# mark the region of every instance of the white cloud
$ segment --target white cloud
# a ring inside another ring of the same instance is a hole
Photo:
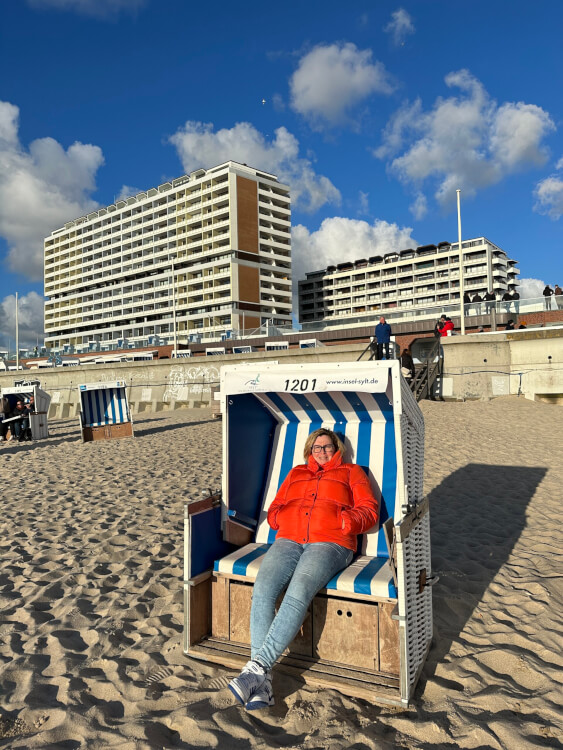
[[[314,211],[327,203],[340,203],[340,193],[328,178],[316,173],[310,160],[299,156],[299,142],[284,126],[276,129],[274,139],[269,141],[248,122],[237,123],[233,128],[214,131],[212,124],[189,121],[168,139],[176,147],[186,173],[200,167],[207,168],[232,160],[275,174],[282,181],[290,185],[293,204],[306,211]]]
[[[363,214],[369,214],[369,193],[360,190],[358,195],[359,197],[359,208],[358,213]]]
[[[134,196],[142,190],[139,188],[123,184],[118,194],[114,200],[116,201],[125,199]]]
[[[406,38],[409,34],[414,34],[415,28],[411,17],[408,12],[401,8],[398,9],[398,10],[392,13],[390,22],[384,27],[384,31],[391,34],[395,45],[399,46],[403,44]]]
[[[18,136],[18,108],[8,102],[0,102],[0,235],[6,239],[9,247],[8,264],[11,269],[33,280],[41,280],[43,273],[43,239],[49,233],[66,222],[94,210],[99,205],[89,197],[95,186],[95,174],[104,161],[101,149],[97,146],[75,142],[66,150],[52,138],[44,138],[33,141],[27,150],[20,144]]]
[[[390,120],[385,129],[381,146],[372,152],[380,159],[390,159],[389,168],[402,181],[420,192],[425,181],[429,180],[434,187],[436,200],[443,205],[452,202],[457,188],[461,188],[466,196],[475,194],[477,190],[499,182],[510,174],[544,164],[549,156],[542,140],[556,128],[549,114],[537,105],[507,102],[499,106],[488,94],[480,82],[465,69],[450,74],[445,78],[446,86],[459,88],[462,93],[459,97],[438,98],[431,110],[424,112],[420,101],[403,105]]]
[[[563,214],[563,178],[553,175],[539,182],[536,186],[534,193],[536,200],[534,206],[534,210],[539,213],[547,215],[554,220],[558,220]]]
[[[413,215],[415,219],[420,220],[426,216],[428,209],[427,204],[427,200],[424,194],[418,193],[414,201],[410,206],[410,210]]]
[[[541,298],[543,290],[546,284],[543,280],[531,278],[519,279],[518,291],[522,299]]]
[[[18,298],[18,323],[20,348],[27,346],[36,346],[37,340],[41,346],[43,341],[44,333],[43,315],[44,307],[43,297],[32,291],[25,295]],[[15,295],[9,295],[0,302],[0,336],[3,340],[3,345],[6,346],[11,340],[11,349],[15,351]]]
[[[311,232],[303,225],[296,225],[292,230],[292,263],[295,294],[297,290],[297,280],[305,278],[306,271],[321,270],[327,266],[361,258],[365,258],[411,247],[415,248],[419,244],[412,237],[410,227],[400,227],[396,224],[377,219],[371,224],[363,220],[356,220],[343,217],[332,217],[324,220],[318,230]]]
[[[54,9],[64,11],[70,11],[85,15],[101,18],[115,17],[122,11],[134,13],[146,4],[147,0],[27,0],[29,5],[34,8],[41,9]]]
[[[557,162],[556,167],[557,170],[563,169],[563,157],[561,157],[561,159]]]
[[[394,88],[383,64],[378,61],[372,62],[372,50],[359,50],[352,42],[340,45],[336,44],[318,46],[300,59],[298,67],[290,79],[291,101],[293,109],[308,119],[313,126],[319,128],[326,124],[335,125],[344,123],[351,109],[363,100],[375,93],[390,94]]]

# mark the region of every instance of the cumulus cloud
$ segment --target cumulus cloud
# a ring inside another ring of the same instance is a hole
[[[117,16],[121,11],[130,12],[135,12],[145,5],[147,0],[27,0],[29,5],[34,8],[41,9],[54,9],[64,11],[71,11],[79,14],[101,18],[109,18]]]
[[[538,182],[534,191],[536,201],[534,205],[534,210],[541,214],[547,215],[554,220],[559,219],[563,214],[563,176],[557,175],[552,175]],[[563,156],[556,164],[556,170],[563,170]]]
[[[541,298],[543,290],[546,284],[543,280],[530,278],[519,279],[518,291],[522,299]]]
[[[403,45],[407,36],[415,33],[415,28],[411,17],[408,12],[401,8],[392,13],[390,22],[384,27],[384,31],[391,34],[394,44],[398,46]]]
[[[427,214],[428,209],[426,196],[422,193],[418,193],[415,199],[409,208],[415,219],[420,220]]]
[[[430,110],[424,111],[420,100],[403,104],[391,119],[383,132],[382,144],[372,152],[376,157],[389,160],[389,168],[403,183],[420,191],[427,180],[433,185],[437,201],[443,205],[453,202],[456,188],[461,188],[466,196],[475,194],[480,189],[498,183],[510,174],[545,164],[549,154],[542,140],[556,128],[549,114],[539,106],[522,102],[507,102],[500,105],[490,97],[480,82],[465,69],[446,75],[445,82],[448,87],[460,89],[462,95],[438,99]]]
[[[372,61],[372,50],[360,50],[352,43],[341,44],[319,45],[300,59],[298,67],[290,79],[291,107],[310,121],[313,127],[320,128],[327,125],[331,126],[344,123],[352,108],[374,93],[390,94],[394,88],[383,64],[378,61]]]
[[[328,178],[316,173],[310,160],[299,156],[299,141],[283,126],[276,130],[274,139],[269,141],[248,122],[237,123],[233,128],[214,131],[213,124],[189,121],[168,139],[176,147],[186,173],[200,167],[207,168],[232,160],[275,174],[283,182],[288,183],[291,187],[292,203],[306,211],[314,211],[327,203],[339,203],[341,195],[338,190]]]
[[[418,246],[417,241],[412,238],[410,227],[400,227],[396,224],[377,219],[371,224],[366,221],[350,219],[343,217],[332,217],[324,220],[318,230],[312,232],[303,225],[296,225],[292,230],[292,261],[295,295],[297,291],[297,281],[304,278],[306,271],[321,270],[327,266],[376,255],[382,255],[389,252]]]
[[[33,141],[27,150],[20,144],[18,133],[19,108],[9,103],[0,101],[0,236],[5,238],[9,246],[8,265],[14,271],[19,272],[31,280],[40,280],[43,275],[43,238],[53,230],[68,221],[94,210],[99,205],[89,197],[95,187],[95,175],[104,160],[101,149],[97,146],[75,142],[66,150],[53,138],[44,138]]]
[[[37,340],[41,346],[43,340],[43,332],[44,328],[43,321],[44,301],[42,296],[33,291],[18,298],[18,324],[20,349],[29,346],[36,346]],[[0,339],[5,348],[11,341],[11,349],[15,350],[15,295],[9,295],[0,302]]]

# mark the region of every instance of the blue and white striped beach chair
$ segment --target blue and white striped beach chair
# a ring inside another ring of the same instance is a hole
[[[78,385],[80,397],[80,419],[81,433],[83,442],[106,439],[133,437],[133,424],[128,402],[125,383],[124,381],[103,383]]]
[[[350,566],[333,578],[314,600],[302,631],[280,663],[281,668],[297,669],[307,681],[386,703],[408,705],[429,647],[432,629],[429,513],[422,489],[424,427],[421,412],[402,376],[397,361],[387,362],[241,366],[222,368],[221,395],[223,418],[223,478],[221,494],[185,506],[185,651],[192,656],[239,669],[249,655],[248,622],[252,587],[264,555],[276,536],[267,523],[267,510],[284,478],[292,467],[303,462],[303,446],[308,433],[323,426],[340,434],[347,448],[347,460],[364,467],[380,505],[380,523],[359,540],[358,553]]]

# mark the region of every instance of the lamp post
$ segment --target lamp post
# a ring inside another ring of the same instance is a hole
[[[174,261],[172,261],[172,293],[173,315],[173,357],[177,358],[178,355],[177,350],[177,336],[176,313],[176,304],[175,281],[175,268]]]
[[[461,331],[461,335],[465,335],[464,304],[464,289],[463,266],[462,238],[461,229],[460,197],[461,189],[456,189],[457,197],[458,228],[459,263],[460,295],[460,309]]]
[[[15,294],[15,325],[16,347],[16,372],[19,372],[19,333],[18,310],[18,291]]]

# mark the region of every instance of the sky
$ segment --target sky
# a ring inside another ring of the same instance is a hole
[[[231,159],[273,173],[291,186],[294,281],[331,263],[444,241],[457,242],[456,188],[461,190],[462,238],[485,236],[519,262],[523,297],[541,295],[544,284],[563,284],[562,240],[563,230],[563,1],[552,0],[404,0],[293,1],[274,4],[261,1],[196,3],[185,0],[2,0],[0,12],[0,346],[14,339],[15,291],[19,294],[20,345],[43,340],[43,238],[66,222],[199,167],[207,168]]]

